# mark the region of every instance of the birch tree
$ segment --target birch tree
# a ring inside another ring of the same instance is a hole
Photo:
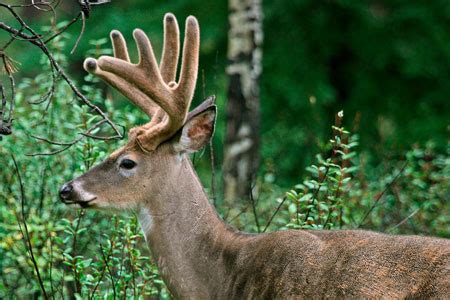
[[[250,194],[259,163],[259,133],[260,111],[260,99],[259,80],[262,69],[262,44],[263,40],[262,21],[262,5],[261,0],[229,0],[229,19],[228,50],[227,55],[229,63],[226,71],[229,78],[227,112],[226,119],[227,123],[225,143],[224,172],[224,191],[226,204],[231,208],[239,200],[248,199]]]

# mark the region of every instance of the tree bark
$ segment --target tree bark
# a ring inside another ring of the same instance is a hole
[[[262,69],[262,43],[263,39],[262,20],[262,5],[261,0],[229,0],[229,18],[228,51],[227,55],[229,62],[226,73],[229,77],[227,110],[226,119],[227,127],[226,131],[224,161],[224,191],[225,201],[228,207],[235,207],[236,203],[249,198],[254,180],[259,166],[259,141],[260,101],[259,80]]]

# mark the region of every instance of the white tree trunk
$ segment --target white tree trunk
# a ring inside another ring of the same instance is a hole
[[[229,79],[227,111],[227,128],[225,144],[224,171],[224,192],[227,205],[232,205],[242,199],[249,199],[252,184],[259,166],[259,139],[260,101],[259,80],[262,69],[262,44],[263,40],[262,19],[262,0],[229,0],[229,22],[230,26],[228,36],[228,52],[227,56],[229,61],[227,72]]]

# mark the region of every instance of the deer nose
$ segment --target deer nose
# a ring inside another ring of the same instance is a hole
[[[64,203],[66,200],[70,200],[70,199],[72,195],[73,187],[71,183],[65,183],[61,188],[59,192],[60,198]]]

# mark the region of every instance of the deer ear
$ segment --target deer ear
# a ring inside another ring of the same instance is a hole
[[[187,152],[191,153],[199,150],[205,146],[208,142],[213,134],[215,126],[216,114],[216,105],[211,105],[200,111],[195,113],[194,115],[190,116],[180,132],[182,133],[177,136],[173,145],[176,152]]]

